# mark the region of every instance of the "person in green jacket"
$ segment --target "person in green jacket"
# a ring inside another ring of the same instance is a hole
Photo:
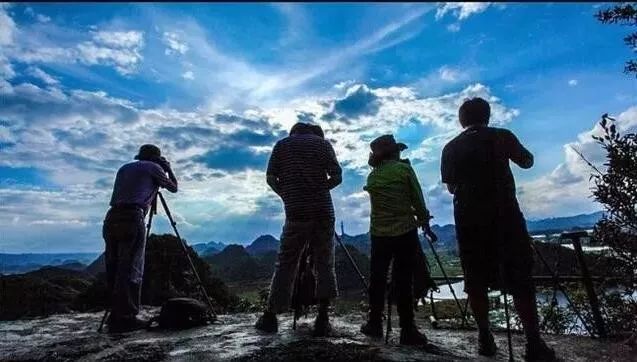
[[[397,299],[397,305],[400,321],[400,343],[407,345],[426,345],[428,342],[426,337],[418,331],[414,321],[413,300],[413,280],[419,248],[418,227],[429,233],[430,214],[426,207],[420,185],[415,173],[408,160],[400,160],[400,152],[408,147],[404,144],[396,142],[393,135],[384,135],[372,141],[369,164],[373,169],[367,179],[367,185],[363,188],[370,194],[371,206],[371,220],[370,224],[371,246],[369,301],[370,309],[368,320],[361,328],[361,332],[368,336],[380,338],[383,334],[382,317],[387,276],[390,263],[393,258],[392,276]]]

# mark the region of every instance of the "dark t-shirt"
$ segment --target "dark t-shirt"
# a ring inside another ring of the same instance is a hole
[[[284,203],[286,216],[289,220],[318,219],[334,219],[334,212],[330,191],[335,185],[331,184],[336,179],[340,179],[342,170],[338,162],[334,151],[330,143],[322,138],[311,134],[300,134],[287,137],[277,142],[273,149],[267,168],[267,175],[276,177],[278,188]]]
[[[123,204],[135,204],[147,211],[160,186],[172,192],[177,192],[177,185],[170,180],[163,169],[155,162],[140,160],[123,165],[117,172],[110,204],[112,206]]]
[[[523,147],[513,133],[504,129],[483,126],[468,128],[448,143],[443,149],[441,165],[442,182],[455,186],[454,197],[454,206],[456,218],[456,223],[483,222],[489,217],[500,217],[507,214],[519,212],[515,191],[515,182],[509,164],[509,159],[524,169],[533,165],[533,156],[527,149]]]

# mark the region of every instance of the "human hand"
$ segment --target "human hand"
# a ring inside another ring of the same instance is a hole
[[[163,156],[158,158],[157,162],[160,166],[166,172],[170,172],[171,170],[171,165],[169,161],[164,157]]]

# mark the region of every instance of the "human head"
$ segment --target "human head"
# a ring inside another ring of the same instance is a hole
[[[387,134],[374,139],[370,144],[371,151],[368,164],[373,167],[379,166],[381,162],[387,160],[399,160],[401,151],[407,149],[407,145],[403,143],[397,143],[393,135]]]
[[[309,128],[313,134],[319,137],[323,138],[325,137],[324,132],[320,125],[314,124],[308,124]]]
[[[305,134],[311,133],[311,131],[308,124],[301,122],[296,122],[298,123],[294,124],[290,130],[289,135],[292,136],[292,135]]]
[[[488,125],[491,111],[489,103],[485,100],[479,97],[468,99],[459,107],[459,121],[463,128],[478,125]]]
[[[161,157],[161,153],[160,148],[152,144],[143,144],[139,149],[138,153],[134,158],[138,160],[153,160],[158,158]]]

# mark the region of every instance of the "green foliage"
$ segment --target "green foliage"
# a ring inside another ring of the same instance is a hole
[[[596,18],[601,22],[605,24],[618,24],[628,26],[637,26],[637,3],[625,3],[616,5],[611,8],[601,10],[596,14]],[[633,50],[633,52],[637,52],[637,32],[633,32],[625,37],[624,40],[625,44]],[[628,74],[634,73],[637,77],[637,60],[628,60],[625,67],[624,72]]]
[[[594,237],[602,244],[611,248],[613,258],[618,262],[614,265],[617,275],[622,276],[619,284],[613,280],[605,281],[602,285],[602,291],[617,286],[622,290],[614,293],[605,293],[600,296],[600,300],[608,329],[614,334],[637,329],[637,301],[633,296],[637,288],[637,134],[629,133],[622,135],[617,131],[614,119],[605,114],[600,122],[603,132],[602,136],[592,136],[606,152],[606,170],[602,172],[596,169],[596,173],[591,176],[595,184],[593,195],[596,201],[602,204],[606,211],[605,215],[594,228]]]

